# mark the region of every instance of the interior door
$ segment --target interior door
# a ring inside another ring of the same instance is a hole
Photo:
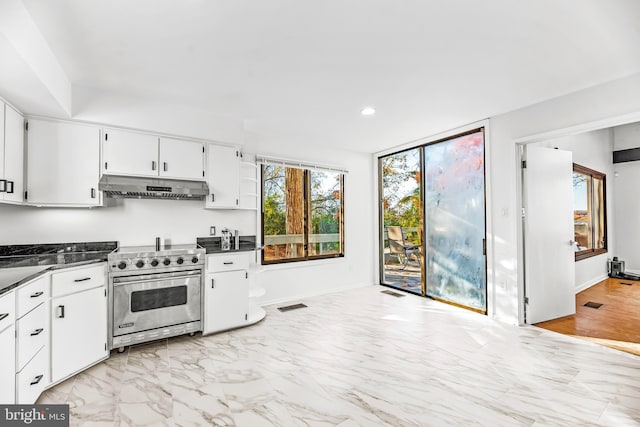
[[[575,262],[573,242],[573,217],[572,152],[542,147],[525,146],[526,166],[523,170],[523,196],[525,212],[524,227],[525,253],[525,295],[528,302],[525,306],[525,322],[531,324],[541,322],[575,313]]]

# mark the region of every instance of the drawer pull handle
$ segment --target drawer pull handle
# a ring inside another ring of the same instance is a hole
[[[224,265],[231,265],[234,263],[231,261],[226,261],[228,262],[223,262]]]
[[[75,279],[74,282],[81,282],[91,280],[91,277],[84,277],[86,278],[79,279]]]
[[[9,313],[3,313],[1,314],[0,315],[0,321],[1,321],[8,317],[9,315]]]
[[[43,332],[43,328],[39,328],[30,333],[31,336],[36,336]]]
[[[59,318],[64,318],[65,316],[65,309],[64,305],[59,305],[57,308],[58,311],[57,316]]]
[[[212,289],[215,288],[215,279],[211,279],[211,287]]]
[[[35,298],[39,297],[43,295],[43,292],[42,291],[38,291],[38,292],[33,293],[35,294],[30,295],[31,298]]]
[[[30,385],[36,385],[42,380],[43,376],[42,373],[41,375],[36,376],[33,381],[31,381]]]

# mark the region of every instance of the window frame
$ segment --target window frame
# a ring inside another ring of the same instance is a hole
[[[264,231],[265,227],[264,198],[264,168],[270,164],[261,163],[260,168],[260,190],[261,198],[260,202],[261,234],[261,265],[274,265],[301,262],[325,259],[341,258],[345,257],[345,226],[344,213],[345,173],[333,170],[329,170],[328,172],[340,175],[340,202],[339,206],[340,228],[340,245],[341,251],[336,254],[308,255],[310,251],[309,234],[309,223],[311,220],[312,207],[311,192],[311,174],[312,170],[307,168],[298,168],[303,170],[303,240],[303,245],[304,257],[286,258],[274,260],[265,260],[265,235]],[[291,167],[286,165],[272,165],[274,166]]]
[[[608,226],[607,215],[606,174],[581,165],[573,162],[573,173],[579,173],[591,177],[590,183],[592,188],[590,192],[591,196],[590,200],[586,201],[590,204],[590,210],[593,214],[595,203],[594,179],[598,179],[602,181],[602,185],[603,191],[602,195],[603,217],[604,228],[603,233],[603,248],[590,248],[575,252],[575,261],[578,261],[600,255],[608,252]],[[591,241],[595,243],[595,221],[598,219],[592,214],[590,218],[590,223]]]

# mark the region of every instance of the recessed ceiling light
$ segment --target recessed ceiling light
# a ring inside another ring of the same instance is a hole
[[[361,110],[361,114],[364,116],[369,116],[374,115],[376,111],[375,108],[371,107],[366,107]]]

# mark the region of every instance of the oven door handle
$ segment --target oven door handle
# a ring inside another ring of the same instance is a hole
[[[113,278],[113,285],[116,286],[124,285],[141,284],[154,282],[174,280],[187,279],[199,278],[202,274],[198,271],[199,272],[190,273],[177,276],[160,276],[143,279],[136,278],[135,276],[123,277],[117,277]]]

